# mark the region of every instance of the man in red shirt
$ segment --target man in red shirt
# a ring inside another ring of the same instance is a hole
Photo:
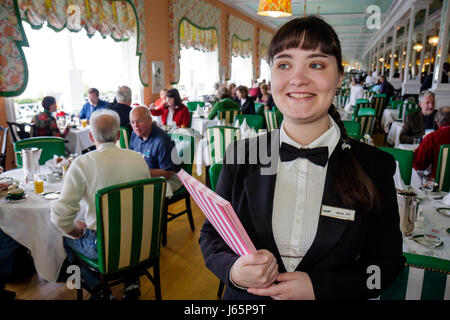
[[[413,166],[415,170],[426,170],[431,164],[431,173],[429,177],[435,178],[437,169],[440,147],[445,144],[450,144],[450,107],[443,107],[438,110],[435,120],[436,120],[438,126],[438,130],[425,136],[419,147],[415,150],[414,155]]]

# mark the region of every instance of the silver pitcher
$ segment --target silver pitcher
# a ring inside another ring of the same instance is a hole
[[[415,198],[417,195],[415,191],[411,190],[397,190],[397,197],[399,209],[400,221],[400,228],[403,235],[404,236],[408,237],[412,236],[414,229],[415,223],[417,219],[418,206],[419,200]]]
[[[23,173],[27,181],[32,181],[33,179],[34,174],[38,172],[39,170],[39,160],[41,155],[42,149],[38,149],[38,148],[33,147],[31,148],[25,148],[20,151],[20,153],[22,157],[23,169]]]

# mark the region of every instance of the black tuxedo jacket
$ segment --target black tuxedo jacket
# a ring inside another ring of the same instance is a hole
[[[365,299],[379,296],[382,290],[390,286],[398,274],[403,270],[405,259],[402,254],[402,237],[399,227],[399,216],[393,177],[395,170],[395,162],[391,155],[365,144],[351,140],[351,151],[380,191],[383,199],[381,208],[376,212],[367,212],[363,207],[356,210],[354,221],[343,220],[320,215],[316,236],[313,243],[295,270],[307,272],[312,282],[316,299]],[[276,174],[262,175],[261,171],[266,165],[258,158],[257,164],[232,164],[226,159],[215,191],[230,202],[257,249],[265,249],[273,253],[277,260],[280,273],[286,272],[275,242],[272,230],[272,213],[276,178]],[[235,287],[229,280],[230,268],[238,257],[226,244],[207,219],[203,226],[199,240],[206,266],[227,285],[224,299],[262,299]],[[342,149],[340,141],[329,159],[322,204],[335,207],[345,208],[336,191],[336,174],[341,164]],[[367,284],[369,277],[375,274],[368,266],[377,266],[380,271],[381,288],[369,289]],[[245,159],[249,161],[248,152],[250,144],[247,138],[237,142],[228,149],[227,154],[232,147],[240,151],[238,143],[246,143]],[[274,143],[280,144],[278,130],[268,134],[269,151],[271,136]]]
[[[255,110],[254,103],[253,99],[249,96],[248,96],[244,104],[242,105],[240,105],[241,110],[242,110],[242,114],[255,114]],[[240,104],[240,100],[239,103]]]

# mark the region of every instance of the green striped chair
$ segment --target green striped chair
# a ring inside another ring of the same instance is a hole
[[[450,269],[448,260],[441,259],[434,257],[408,253],[403,253],[407,260],[404,271],[396,279],[393,284],[380,295],[380,300],[449,300],[450,284]]]
[[[414,153],[410,150],[406,150],[389,147],[380,147],[378,148],[392,155],[395,160],[399,162],[400,175],[405,185],[410,185],[412,172],[413,158]]]
[[[336,101],[337,107],[344,107],[346,104],[349,98],[349,95],[345,94],[341,94],[336,97]]]
[[[162,243],[165,247],[167,243],[167,223],[186,213],[187,213],[188,218],[191,230],[195,232],[195,227],[191,207],[190,195],[184,186],[184,185],[174,192],[171,198],[166,198],[164,204],[162,220]],[[195,138],[191,135],[176,133],[169,134],[174,142],[179,156],[182,161],[181,168],[191,175],[194,160]],[[186,209],[179,212],[170,212],[168,209],[169,205],[173,204],[184,199]]]
[[[409,114],[410,110],[417,109],[419,109],[418,105],[416,103],[408,101],[408,102],[400,104],[399,115],[398,119],[399,118],[401,122],[404,122],[405,119],[407,114]]]
[[[116,145],[121,148],[125,149],[129,149],[130,139],[130,133],[128,128],[126,127],[120,127],[120,138],[117,142]]]
[[[249,127],[253,128],[257,133],[260,129],[263,129],[264,121],[264,117],[260,115],[256,114],[257,115],[244,114],[240,114],[242,115],[238,115],[235,117],[235,121],[237,121],[239,125],[241,125],[245,119]]]
[[[375,109],[371,108],[363,108],[359,109],[358,114],[355,120],[356,121],[360,123],[361,127],[361,136],[363,136],[367,134],[371,136],[373,131],[375,120],[376,119],[375,114]]]
[[[93,270],[100,281],[105,294],[107,296],[107,288],[123,282],[126,277],[146,275],[155,286],[155,295],[157,300],[161,300],[161,294],[159,268],[161,225],[161,217],[166,187],[166,181],[162,178],[154,178],[134,181],[115,185],[98,190],[95,195],[96,205],[97,233],[97,248],[98,256],[97,260],[90,259],[73,250],[75,264],[84,265]],[[83,299],[83,288],[92,293],[82,280],[82,287],[78,289],[77,294],[79,300]],[[147,271],[153,266],[153,278]]]
[[[264,113],[266,127],[268,131],[275,130],[273,129],[278,129],[280,125],[279,116],[277,112],[272,110],[265,110]]]
[[[63,138],[58,137],[44,136],[39,137],[33,137],[24,139],[14,142],[14,151],[16,155],[16,164],[18,168],[22,167],[22,157],[20,152],[22,149],[35,147],[36,148],[42,149],[41,155],[39,160],[39,164],[42,165],[47,161],[53,158],[54,155],[66,157],[65,142]]]
[[[371,105],[368,99],[357,99],[355,102],[355,104],[353,110],[352,120],[355,121],[356,117],[357,116],[360,109],[363,108],[370,108],[371,106]]]
[[[389,108],[390,109],[396,110],[400,110],[401,106],[402,108],[403,102],[404,101],[398,100],[393,100],[390,105]]]
[[[375,94],[371,99],[371,107],[375,109],[376,111],[376,117],[379,118],[380,118],[384,109],[386,100],[386,94]]]
[[[242,114],[242,110],[240,109],[229,109],[227,110],[223,110],[219,111],[218,118],[220,120],[225,119],[225,124],[226,126],[230,126],[234,125],[235,119],[236,116]]]
[[[436,174],[436,181],[438,185],[439,191],[444,191],[449,192],[450,190],[450,143],[445,145],[441,145],[440,149],[437,169]]]
[[[343,120],[344,125],[347,132],[347,134],[349,137],[357,140],[360,141],[362,137],[361,136],[360,131],[361,133],[361,125],[358,121]]]
[[[206,134],[209,151],[210,159],[210,164],[212,165],[215,163],[221,162],[225,153],[226,149],[230,143],[240,139],[240,129],[238,128],[227,126],[214,126],[206,129]]]
[[[186,106],[188,107],[189,111],[193,111],[194,112],[196,111],[198,106],[203,107],[205,106],[205,102],[201,101],[189,101],[191,102],[187,102]]]

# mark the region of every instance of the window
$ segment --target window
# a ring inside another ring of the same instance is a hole
[[[230,82],[234,83],[238,86],[243,85],[251,88],[253,71],[252,66],[252,57],[244,58],[240,56],[232,56],[231,67],[231,77]]]
[[[138,67],[139,59],[136,55],[136,39],[132,38],[128,41],[116,42],[110,37],[103,39],[98,32],[90,39],[84,29],[79,32],[71,32],[66,29],[57,32],[47,27],[36,30],[32,29],[28,23],[23,23],[29,46],[23,48],[28,67],[28,82],[26,90],[19,96],[14,99],[16,120],[28,122],[37,110],[41,109],[41,101],[44,96],[49,95],[56,97],[58,107],[68,113],[78,113],[85,101],[88,88],[93,87],[98,89],[102,98],[112,102],[114,98],[114,93],[118,86],[127,84],[132,90],[133,102],[142,102],[142,86],[139,78]]]
[[[261,59],[260,68],[260,79],[258,79],[260,83],[261,82],[265,79],[267,84],[270,81],[271,77],[271,71],[270,67],[268,63],[265,59]]]
[[[219,82],[219,70],[218,51],[206,52],[191,48],[182,47],[180,51],[180,79],[177,87],[182,98],[187,97],[192,101],[199,100],[203,101],[202,98],[203,95],[210,95],[214,93],[214,84]]]

